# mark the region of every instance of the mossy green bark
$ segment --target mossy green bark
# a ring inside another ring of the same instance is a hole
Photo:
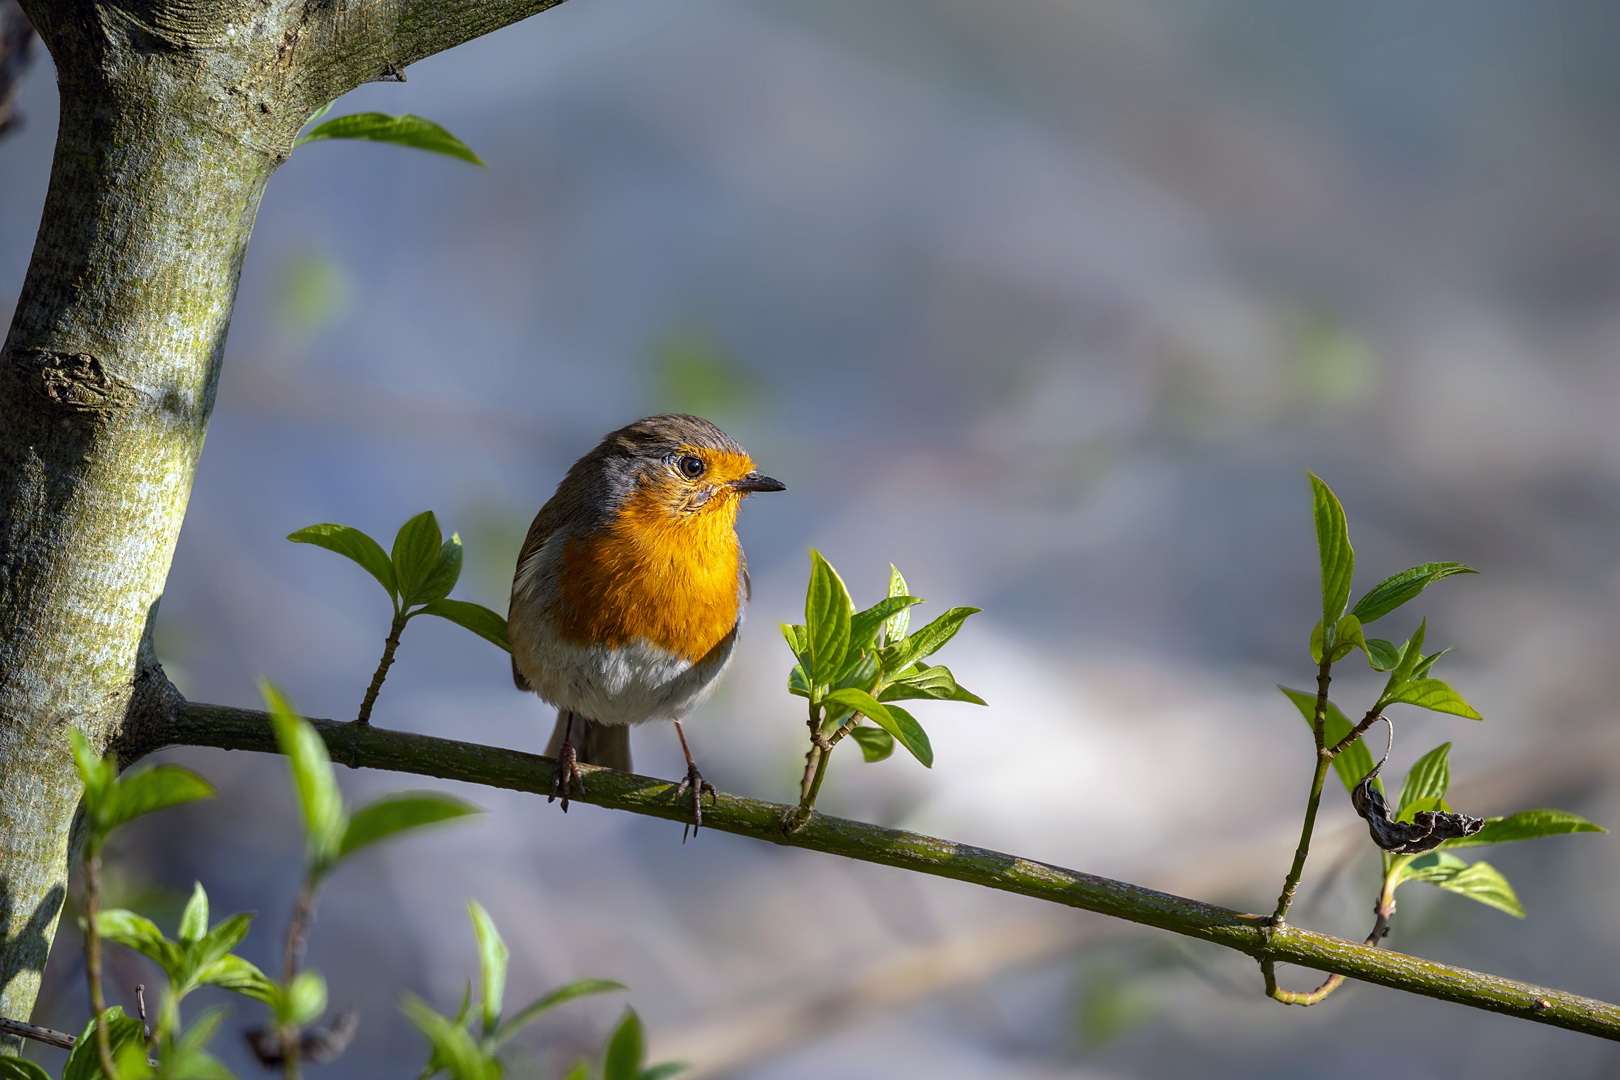
[[[1273,927],[1267,918],[1120,881],[929,836],[817,814],[801,828],[787,829],[793,807],[721,794],[704,811],[704,828],[957,880],[1140,923],[1233,949],[1270,963],[1288,963],[1613,1040],[1620,1040],[1620,1006],[1427,960],[1295,927]],[[554,761],[530,754],[347,723],[314,721],[335,762],[353,767],[385,769],[541,794],[552,791]],[[132,756],[173,744],[271,752],[278,750],[268,716],[259,712],[185,702],[171,719],[133,727],[120,748]],[[576,800],[683,823],[690,819],[690,801],[679,796],[675,784],[586,765],[587,789]]]

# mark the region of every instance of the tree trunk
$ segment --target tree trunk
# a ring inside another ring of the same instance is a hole
[[[265,183],[314,109],[366,81],[397,75],[408,63],[553,6],[555,0],[24,0],[24,8],[56,63],[61,97],[60,128],[41,226],[0,366],[0,1016],[28,1017],[66,892],[70,829],[80,792],[66,733],[74,727],[105,749],[129,719],[170,712],[178,698],[150,650],[150,632],[206,431],[243,256]]]
[[[146,642],[186,506],[215,393],[221,355],[243,256],[265,181],[286,152],[299,124],[259,105],[252,92],[226,83],[178,49],[166,49],[139,25],[84,22],[58,5],[37,4],[31,13],[57,60],[61,90],[61,119],[48,196],[29,272],[0,361],[0,927],[0,1015],[28,1017],[66,891],[70,824],[81,792],[68,750],[68,728],[83,730],[97,747],[106,747],[132,709],[161,707],[171,691]]]

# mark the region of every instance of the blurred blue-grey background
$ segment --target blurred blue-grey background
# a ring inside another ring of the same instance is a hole
[[[247,261],[217,411],[161,612],[161,653],[190,697],[250,707],[268,675],[310,716],[352,716],[386,633],[387,602],[356,566],[281,538],[315,521],[341,521],[383,536],[426,507],[468,544],[462,595],[501,609],[521,531],[568,465],[605,431],[651,411],[699,410],[729,429],[791,492],[748,503],[741,524],[756,591],[739,661],[722,692],[688,725],[707,775],[724,790],[788,802],[795,794],[804,730],[775,625],[800,611],[810,545],[828,554],[861,600],[879,596],[891,560],[932,605],[985,608],[941,657],[990,707],[923,706],[938,763],[836,761],[822,808],[1263,911],[1289,861],[1311,763],[1308,734],[1273,683],[1309,684],[1315,580],[1306,469],[1326,477],[1348,506],[1361,588],[1408,564],[1458,558],[1482,570],[1424,595],[1430,642],[1458,647],[1440,671],[1488,717],[1485,724],[1405,710],[1391,770],[1452,739],[1455,805],[1481,815],[1554,804],[1616,824],[1620,611],[1620,9],[1596,0],[1341,4],[1310,0],[891,1],[576,0],[410,69],[408,82],[365,86],[334,110],[424,114],[467,141],[489,168],[383,145],[323,141],[299,149],[271,182]],[[581,974],[620,978],[651,1029],[653,1055],[688,1059],[702,1078],[880,1078],[1604,1076],[1620,1067],[1607,1043],[1355,984],[1308,1012],[1265,1001],[1253,963],[1222,951],[1000,894],[708,833],[685,845],[669,823],[470,788],[485,818],[364,855],[329,887],[309,956],[365,1020],[349,1056],[312,1076],[414,1076],[424,1053],[395,1002],[408,989],[449,1010],[475,966],[465,900],[487,905],[513,945],[514,1002]],[[1420,884],[1403,887],[1392,947],[1612,1000],[1620,997],[1620,861],[1608,837],[1575,835],[1489,851],[1530,912],[1525,922]],[[162,912],[202,879],[220,911],[259,909],[248,955],[273,962],[302,847],[281,762],[248,754],[172,753],[223,787],[214,804],[166,814],[126,840],[119,889]],[[374,719],[387,726],[538,751],[551,714],[511,688],[504,654],[444,622],[413,622]],[[56,101],[44,56],[22,92],[27,128],[0,143],[0,316],[21,286],[47,178]],[[1376,859],[1335,787],[1297,921],[1359,939],[1369,926]],[[622,1002],[574,1004],[531,1032],[512,1075],[553,1077],[598,1040]],[[38,1021],[76,1028],[84,1009],[73,932],[64,930]],[[672,731],[637,732],[638,768],[678,775]],[[354,796],[420,785],[392,774],[344,774]],[[1375,685],[1363,674],[1340,681],[1351,712]]]

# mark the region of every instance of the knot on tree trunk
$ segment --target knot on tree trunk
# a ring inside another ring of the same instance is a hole
[[[34,392],[60,408],[74,412],[102,412],[124,408],[138,403],[140,395],[131,385],[107,373],[99,359],[89,353],[59,353],[42,350],[26,350],[13,357],[13,365]]]

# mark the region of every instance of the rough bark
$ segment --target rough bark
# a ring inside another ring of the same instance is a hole
[[[312,110],[350,88],[557,2],[416,3],[354,0],[26,0],[25,9],[57,65],[62,114],[49,189],[33,257],[0,360],[0,1015],[28,1017],[66,892],[70,826],[80,792],[66,746],[70,726],[105,747],[132,715],[166,712],[173,694],[147,643],[206,432],[242,260],[264,186]]]

